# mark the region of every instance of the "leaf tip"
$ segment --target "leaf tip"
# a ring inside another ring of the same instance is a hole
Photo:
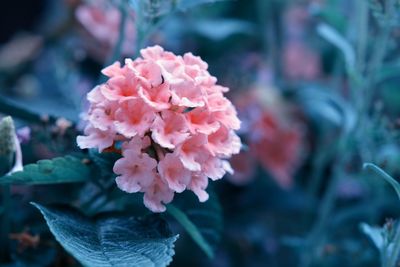
[[[370,167],[374,164],[368,163],[363,163],[363,168],[362,166],[363,170],[368,170],[370,168],[372,168]]]

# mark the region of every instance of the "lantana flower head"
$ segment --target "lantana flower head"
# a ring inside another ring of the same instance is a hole
[[[86,119],[88,123],[84,131],[85,135],[77,137],[78,145],[82,148],[96,148],[101,152],[107,149],[119,151],[123,157],[116,161],[113,170],[117,174],[116,183],[120,189],[129,193],[143,192],[145,206],[155,212],[164,212],[166,204],[172,201],[174,194],[189,190],[193,191],[202,202],[209,198],[206,190],[209,178],[215,180],[222,178],[226,172],[233,172],[227,160],[234,154],[240,153],[241,141],[234,131],[240,129],[240,123],[234,106],[224,95],[228,88],[215,84],[218,80],[207,71],[207,63],[190,53],[181,56],[165,51],[158,45],[141,50],[141,57],[134,60],[126,59],[123,67],[118,61],[102,71],[108,78],[107,82],[94,88],[87,96],[90,106]]]

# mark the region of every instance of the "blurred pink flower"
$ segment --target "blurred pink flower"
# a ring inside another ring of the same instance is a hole
[[[270,174],[281,187],[288,188],[293,185],[293,175],[300,162],[303,145],[303,132],[299,125],[294,123],[287,114],[284,103],[273,93],[272,89],[267,89],[261,90],[252,90],[245,94],[241,95],[237,102],[238,109],[243,122],[243,126],[241,131],[248,143],[248,151],[240,154],[233,157],[232,164],[235,173],[230,179],[237,184],[244,184],[250,180],[254,173],[255,164],[259,162],[264,169]]]
[[[104,53],[101,51],[94,52],[94,50],[99,49],[98,44],[102,45],[105,51],[106,55],[101,55],[101,57],[107,57],[112,48],[116,45],[119,37],[121,18],[121,14],[116,5],[108,1],[98,0],[78,6],[76,10],[76,18],[86,30],[97,42],[97,47],[95,44],[92,48],[94,53],[99,54]],[[136,31],[132,12],[130,12],[125,26],[124,39],[122,46],[122,53],[125,55],[133,55],[135,51]]]
[[[249,147],[255,157],[259,160],[262,165],[275,179],[281,187],[286,188],[291,187],[293,182],[293,178],[292,176],[297,166],[300,154],[299,151],[301,144],[301,132],[295,127],[290,127],[279,120],[279,117],[272,112],[270,113],[266,112],[254,123],[252,136]]]
[[[289,79],[306,80],[310,80],[315,79],[319,77],[321,73],[321,60],[319,55],[303,43],[298,41],[290,41],[283,47],[283,67],[284,73]]]
[[[130,149],[125,148],[123,151],[123,157],[115,162],[113,170],[115,173],[119,175],[116,179],[116,183],[120,189],[129,193],[139,192],[143,188],[150,186],[156,178],[156,174],[155,169],[157,165],[157,161],[149,156],[148,154],[142,153],[137,153],[140,152],[136,149]]]
[[[154,212],[164,212],[166,204],[172,201],[175,192],[179,193],[187,189],[193,191],[202,202],[208,199],[206,190],[209,178],[213,180],[222,178],[226,172],[233,173],[232,168],[226,159],[240,152],[241,141],[234,131],[240,127],[240,121],[233,105],[223,94],[228,88],[216,85],[216,79],[207,70],[208,65],[198,57],[194,56],[190,53],[180,57],[165,51],[158,45],[141,50],[142,57],[135,60],[126,59],[124,67],[116,63],[104,69],[102,73],[109,77],[107,82],[94,88],[87,96],[90,106],[86,119],[88,123],[83,136],[78,136],[77,143],[82,148],[96,148],[100,151],[107,150],[121,151],[122,157],[114,164],[114,172],[118,175],[116,181],[119,188],[129,193],[144,192],[144,205]]]

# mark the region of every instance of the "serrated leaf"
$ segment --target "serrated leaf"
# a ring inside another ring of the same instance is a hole
[[[23,171],[16,172],[10,175],[7,175],[0,178],[0,184],[27,184],[31,185],[36,184],[52,184],[65,183],[84,182],[90,180],[92,171],[91,167],[83,162],[82,159],[71,156],[66,156],[64,157],[60,157],[49,160],[40,160],[35,164],[31,164],[25,165]]]
[[[72,255],[85,266],[97,267],[114,266],[152,266],[156,267],[163,266],[167,266],[172,260],[174,243],[179,236],[172,234],[167,225],[159,216],[153,215],[142,218],[142,219],[120,214],[105,213],[95,218],[89,218],[84,216],[76,210],[69,208],[63,208],[45,207],[39,204],[31,203],[41,211],[51,231],[59,243]]]
[[[222,229],[222,210],[217,196],[215,192],[209,189],[208,191],[209,195],[209,199],[205,203],[200,203],[196,197],[192,193],[186,192],[178,196],[174,201],[174,205],[168,205],[167,210],[183,227],[209,258],[214,258],[214,251],[220,240]]]
[[[369,170],[373,172],[381,177],[393,187],[400,201],[400,184],[393,178],[380,168],[374,164],[370,163],[365,163],[363,167],[365,170]]]

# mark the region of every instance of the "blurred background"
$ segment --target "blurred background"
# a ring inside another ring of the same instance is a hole
[[[218,78],[219,83],[230,88],[228,96],[235,104],[242,122],[240,135],[245,145],[242,152],[231,160],[236,173],[215,183],[214,189],[219,199],[216,209],[220,211],[218,218],[204,216],[204,224],[217,224],[218,233],[209,232],[207,238],[215,243],[216,255],[209,260],[184,231],[176,244],[176,252],[171,266],[379,266],[388,255],[387,248],[394,246],[398,234],[399,199],[394,190],[376,170],[363,169],[363,163],[374,163],[395,178],[400,176],[399,118],[400,112],[400,2],[396,0],[239,0],[233,1],[191,0],[92,0],[16,0],[0,2],[0,115],[13,115],[23,151],[24,164],[77,151],[75,139],[82,127],[80,116],[87,106],[85,94],[104,79],[100,74],[102,68],[117,60],[137,57],[140,49],[149,45],[158,44],[177,54],[188,52],[198,55],[209,64],[209,72]],[[77,262],[56,244],[29,202],[51,203],[55,202],[78,203],[91,187],[80,188],[74,185],[62,186],[13,186],[12,252],[4,266],[78,266]]]

